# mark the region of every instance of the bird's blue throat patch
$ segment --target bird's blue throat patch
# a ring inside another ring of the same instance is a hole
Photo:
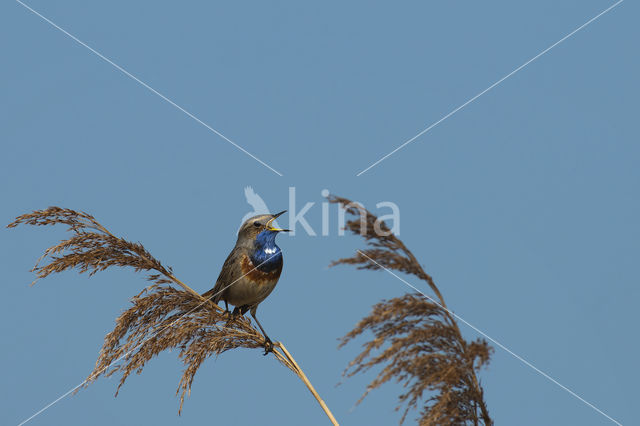
[[[251,262],[256,265],[258,270],[265,272],[270,272],[278,268],[282,265],[282,255],[281,250],[275,243],[275,239],[278,233],[278,232],[268,230],[264,230],[258,234],[254,243],[254,249],[250,256]]]

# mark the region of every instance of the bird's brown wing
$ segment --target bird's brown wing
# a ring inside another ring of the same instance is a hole
[[[240,263],[242,252],[242,248],[235,246],[225,261],[215,284],[214,288],[202,294],[203,297],[207,298],[211,298],[214,303],[219,303],[219,301],[224,299],[224,295],[228,287],[241,277],[242,273]]]

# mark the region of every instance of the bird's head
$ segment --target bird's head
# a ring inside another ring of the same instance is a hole
[[[243,223],[238,233],[238,241],[255,241],[259,234],[264,233],[263,236],[266,235],[275,238],[275,235],[280,232],[288,232],[291,230],[273,227],[273,221],[286,212],[286,210],[275,214],[268,214],[258,215],[250,218]]]

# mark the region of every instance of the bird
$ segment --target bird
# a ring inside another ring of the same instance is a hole
[[[281,250],[275,243],[276,236],[281,232],[289,232],[289,230],[274,227],[273,222],[280,216],[287,210],[274,214],[261,214],[245,220],[238,232],[236,244],[226,259],[223,265],[214,287],[201,295],[218,305],[221,300],[225,303],[225,313],[229,314],[230,320],[249,311],[265,337],[265,355],[273,350],[273,344],[256,316],[258,305],[268,297],[275,287],[280,277],[283,266],[283,255]],[[234,306],[233,313],[229,312],[229,304]]]

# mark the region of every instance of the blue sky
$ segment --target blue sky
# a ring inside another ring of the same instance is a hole
[[[297,207],[315,201],[306,218],[319,231],[323,189],[360,201],[375,213],[378,201],[393,201],[401,208],[401,237],[436,280],[450,307],[458,314],[624,425],[634,422],[638,380],[637,304],[640,227],[637,109],[640,85],[638,4],[626,1],[362,176],[357,173],[614,3],[604,0],[515,2],[319,2],[100,2],[32,0],[29,5],[283,174],[277,175],[12,0],[0,3],[0,43],[4,60],[0,72],[0,179],[3,191],[0,218],[6,224],[23,212],[55,205],[91,212],[115,233],[143,244],[196,290],[208,291],[234,241],[238,222],[249,209],[242,190],[250,184],[275,212],[289,207],[289,187],[296,187]],[[0,327],[5,344],[0,354],[3,376],[0,398],[2,424],[17,424],[77,384],[91,371],[104,336],[145,280],[131,271],[110,271],[91,278],[68,272],[31,286],[31,267],[44,248],[64,237],[61,229],[0,230],[4,296],[0,301]],[[340,383],[342,370],[358,351],[358,343],[337,351],[337,341],[380,300],[404,294],[409,288],[388,274],[326,267],[331,260],[350,255],[363,242],[336,234],[337,210],[330,209],[331,236],[278,237],[285,254],[285,270],[276,290],[260,307],[260,318],[272,337],[285,342],[342,425],[396,424],[400,416],[394,409],[400,388],[392,383],[371,394],[360,406],[352,407],[376,372]],[[239,351],[208,360],[200,369],[180,418],[175,390],[182,370],[176,353],[164,354],[149,364],[142,375],[131,378],[115,399],[116,378],[102,380],[52,406],[28,424],[160,425],[223,424],[325,425],[328,421],[300,381],[271,358],[254,351]],[[481,375],[489,408],[498,425],[600,425],[615,424],[498,347],[488,368]],[[462,327],[469,340],[478,337],[472,329]]]

